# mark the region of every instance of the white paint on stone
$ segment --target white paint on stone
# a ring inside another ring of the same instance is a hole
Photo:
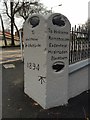
[[[45,17],[43,17],[39,15],[36,16],[38,16],[40,21],[38,27],[37,25],[34,29],[30,24],[30,18],[34,17],[32,16],[29,18],[27,20],[24,26],[24,41],[25,45],[24,54],[24,68],[25,74],[24,78],[25,80],[24,84],[25,82],[24,88],[25,86],[25,93],[29,95],[29,96],[35,100],[40,104],[41,104],[41,106],[45,107],[46,103],[45,101],[46,99],[46,51],[45,53],[46,45],[46,22],[44,18]]]
[[[47,86],[46,90],[47,95],[46,102],[47,103],[46,108],[49,108],[53,106],[58,106],[63,104],[67,104],[68,98],[67,94],[68,90],[68,66],[69,62],[68,64],[69,54],[69,47],[70,31],[70,24],[68,20],[65,16],[55,13],[57,14],[52,14],[52,15],[48,17],[47,25],[48,27],[48,31],[47,48],[48,52],[47,57]],[[61,17],[61,20],[65,21],[65,26],[61,26],[63,27],[57,25],[53,25],[52,20],[52,19],[57,16]],[[64,66],[61,70],[56,72],[55,67],[56,67],[61,64],[65,65]],[[54,69],[52,68],[54,64],[55,65],[57,66],[54,66]]]
[[[90,72],[88,70],[90,69],[90,65],[89,64],[76,70],[72,68],[74,67],[71,66],[68,68],[73,70],[73,72],[69,73],[68,90],[68,99],[69,99],[76,96],[89,89],[90,89],[89,84],[89,76],[88,72]],[[79,61],[78,65],[78,67],[80,63],[81,64]],[[85,63],[85,61],[81,61],[84,63]],[[75,67],[76,69],[76,66]]]
[[[44,17],[40,15],[34,15],[28,18],[24,26],[24,41],[25,45],[24,52],[24,70],[25,74],[24,77],[24,81],[25,93],[27,94],[41,105],[45,109],[57,106],[64,104],[66,104],[68,100],[68,93],[67,95],[68,89],[68,69],[69,49],[70,29],[70,24],[67,18],[64,16],[58,13],[57,13]],[[59,23],[63,22],[62,23],[62,24]],[[63,23],[63,27],[62,25]]]

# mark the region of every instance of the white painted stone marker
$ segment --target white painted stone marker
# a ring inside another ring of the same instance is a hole
[[[24,28],[24,40],[25,44],[24,51],[24,73],[25,71],[24,80],[24,88],[25,93],[36,101],[45,109],[57,106],[64,104],[66,104],[68,100],[68,71],[69,53],[69,49],[70,29],[70,24],[67,18],[64,16],[58,13],[55,13],[48,16],[43,17],[43,16],[37,14],[30,17],[29,17],[25,23]]]

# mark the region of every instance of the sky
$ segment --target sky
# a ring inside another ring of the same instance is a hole
[[[43,2],[50,10],[52,6],[54,8],[52,9],[55,13],[56,12],[60,13],[64,15],[68,18],[71,23],[71,24],[73,27],[76,23],[76,25],[81,24],[83,24],[87,21],[88,17],[88,3],[90,0],[41,0],[41,2]],[[58,6],[58,5],[62,4],[62,6]]]
[[[53,11],[57,13],[60,13],[66,16],[69,20],[71,24],[71,26],[84,24],[88,19],[88,15],[90,18],[90,12],[89,14],[90,8],[90,3],[89,6],[89,10],[88,7],[88,3],[90,0],[40,0],[40,2],[44,4],[48,9],[51,9],[51,7]],[[18,19],[17,17],[16,22],[19,28],[23,25],[20,25],[21,21],[22,21],[19,17]],[[0,3],[0,9],[2,8],[1,1]],[[61,4],[62,4],[62,6],[57,6]],[[1,27],[1,23],[0,21],[0,25]]]
[[[88,7],[88,17],[90,20],[90,2],[89,0]]]

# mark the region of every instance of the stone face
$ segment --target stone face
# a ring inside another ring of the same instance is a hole
[[[36,100],[39,104],[41,104],[41,106],[45,107],[46,102],[45,102],[46,101],[46,52],[45,49],[46,49],[46,36],[48,35],[46,34],[46,22],[45,20],[44,17],[41,16],[40,15],[37,15],[39,19],[39,25],[36,25],[35,27],[32,27],[32,25],[30,25],[30,19],[32,19],[32,22],[34,25],[37,24],[38,22],[35,21],[37,21],[36,18],[35,18],[37,16],[35,15],[35,17],[33,16],[30,17],[29,19],[27,19],[26,23],[25,23],[25,25],[24,25],[24,40],[25,40],[25,49],[24,49],[24,54],[25,54],[24,58],[25,59],[24,62],[25,64],[24,63],[25,77],[24,77],[25,82],[24,83],[25,83],[24,86],[25,87],[25,93],[28,94],[29,96],[32,97],[33,99]],[[36,19],[33,21],[34,18]],[[33,22],[36,22],[35,24]],[[33,18],[33,19],[32,19]]]
[[[58,106],[64,104],[66,104],[68,100],[68,76],[69,54],[69,47],[70,31],[70,24],[68,20],[65,16],[55,13],[57,14],[53,14],[50,16],[49,17],[47,21],[48,26],[47,28],[48,30],[47,45],[48,54],[47,55],[47,86],[46,90],[47,95],[46,102],[47,103],[46,107],[48,108],[54,106]],[[51,20],[55,19],[56,24]]]
[[[70,24],[67,18],[64,16],[58,13],[56,13],[49,16],[48,16],[34,15],[28,18],[24,26],[24,41],[25,45],[24,52],[24,70],[25,74],[24,77],[24,81],[25,93],[27,94],[41,105],[45,109],[53,107],[64,104],[68,103],[67,102],[68,80],[68,69],[69,49],[70,29]]]

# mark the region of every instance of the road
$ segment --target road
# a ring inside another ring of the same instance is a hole
[[[21,61],[17,61],[8,63],[7,64],[12,64],[16,67],[14,68],[5,68],[4,66],[5,64],[0,65],[1,67],[2,65],[2,117],[3,119],[1,120],[6,120],[14,118],[19,119],[26,120],[26,118],[31,120],[33,118],[36,120],[39,118],[43,119],[44,118],[59,119],[57,120],[61,119],[62,120],[62,118],[66,120],[66,119],[70,118],[71,119],[76,119],[78,118],[80,120],[89,120],[89,116],[90,114],[88,110],[88,96],[90,95],[90,91],[86,92],[84,92],[81,94],[69,100],[67,105],[55,107],[50,109],[44,110],[40,105],[27,95],[24,92],[24,63]],[[6,119],[7,118],[9,119]]]
[[[90,96],[90,91],[86,92],[83,93],[76,97],[69,100],[67,106],[60,106],[46,110],[45,110],[37,103],[32,99],[25,94],[24,91],[24,63],[20,61],[22,60],[16,61],[15,60],[21,59],[21,53],[20,48],[12,48],[14,49],[9,48],[5,48],[1,50],[0,51],[0,62],[3,63],[10,62],[7,64],[0,64],[1,71],[0,69],[2,81],[0,81],[2,86],[2,87],[0,86],[2,93],[2,101],[0,101],[1,102],[0,105],[2,107],[2,111],[1,110],[0,108],[0,113],[2,112],[2,119],[2,120],[6,120],[6,118],[14,118],[19,119],[19,118],[23,119],[27,118],[29,119],[34,118],[38,119],[39,118],[47,118],[56,119],[69,118],[73,119],[78,118],[86,119],[88,120],[90,116],[89,116],[90,114],[88,110],[88,96]],[[11,64],[15,66],[14,68],[7,68],[4,66],[9,64],[10,66]],[[15,62],[12,62],[13,61]]]
[[[15,47],[11,48],[0,48],[0,64],[11,62],[18,61],[16,60],[21,60],[22,58],[22,53],[19,47]],[[2,77],[2,73],[3,75],[2,68],[1,66],[0,69],[0,118],[2,118],[2,96],[1,98],[2,94],[2,79],[1,81]]]
[[[0,64],[9,62],[14,61],[21,60],[22,58],[22,56],[20,48],[15,47],[13,48],[6,48],[0,49]]]

